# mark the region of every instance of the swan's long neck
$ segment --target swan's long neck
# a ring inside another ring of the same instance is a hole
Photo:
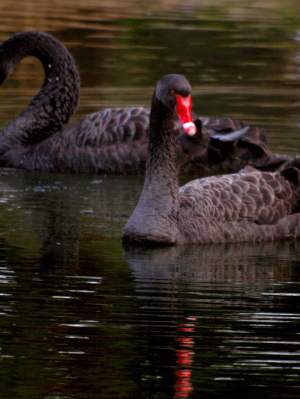
[[[132,240],[144,242],[152,242],[170,244],[175,243],[177,234],[178,194],[178,172],[176,158],[176,138],[174,134],[174,125],[177,119],[176,113],[168,109],[154,97],[153,99],[150,120],[150,133],[149,156],[147,162],[145,180],[143,190],[137,205],[133,213],[125,226],[124,235],[124,239],[128,238],[128,243]]]
[[[16,35],[9,39],[0,46],[0,68],[2,82],[13,71],[15,67],[24,57],[31,56],[37,57],[43,65],[45,73],[45,78],[42,86],[39,92],[32,100],[23,113],[7,126],[3,130],[0,134],[0,155],[19,145],[30,145],[41,141],[55,132],[60,131],[67,122],[74,111],[78,103],[80,86],[80,77],[74,59],[63,45],[48,34],[35,32],[24,32]]]
[[[149,156],[147,161],[145,182],[142,197],[149,198],[157,203],[162,201],[162,207],[165,209],[172,207],[177,206],[178,188],[178,172],[176,146],[176,137],[173,130],[179,128],[175,125],[178,119],[175,110],[170,110],[167,108],[154,97],[152,107],[150,118]]]

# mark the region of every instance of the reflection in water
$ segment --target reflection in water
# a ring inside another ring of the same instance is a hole
[[[298,259],[300,247],[299,243],[289,242],[280,243],[206,246],[168,248],[148,251],[136,250],[126,255],[135,276],[137,295],[145,318],[146,314],[151,325],[156,320],[170,320],[170,314],[179,319],[185,318],[186,322],[179,322],[191,336],[183,337],[183,342],[193,347],[183,354],[183,358],[190,366],[186,372],[180,369],[176,376],[175,388],[180,388],[176,395],[207,395],[212,398],[229,397],[246,388],[250,398],[263,397],[271,398],[284,397],[284,389],[289,389],[291,397],[299,391],[300,342],[298,335],[299,310],[297,297],[298,287],[299,274]],[[167,324],[169,328],[170,345],[177,333],[177,323],[172,327]],[[181,353],[177,341],[173,344],[177,352],[177,365]],[[192,315],[192,322],[187,322]]]
[[[53,175],[2,170],[0,183],[5,201],[1,204],[0,259],[0,335],[1,345],[0,390],[7,392],[7,397],[68,397],[81,399],[83,392],[88,392],[90,397],[119,398],[122,391],[122,398],[191,397],[223,398],[233,396],[246,389],[250,398],[294,398],[299,394],[300,343],[299,336],[299,242],[203,246],[183,246],[146,251],[140,250],[123,253],[120,240],[121,229],[138,197],[142,181],[132,177],[106,177]]]
[[[248,245],[185,247],[123,253],[120,242],[121,229],[136,203],[142,184],[141,178],[49,175],[10,170],[0,170],[0,393],[5,398],[90,399],[175,398],[181,397],[219,399],[244,396],[250,399],[299,399],[300,386],[299,291],[299,242],[289,242]],[[195,110],[204,115],[230,115],[266,128],[275,151],[299,152],[300,99],[299,94],[299,2],[295,0],[230,1],[129,0],[124,1],[66,0],[54,3],[44,0],[2,0],[0,6],[2,19],[0,41],[17,30],[44,30],[52,33],[65,43],[77,60],[82,80],[81,104],[74,119],[107,106],[148,105],[154,83],[164,73],[176,72],[186,74],[192,82]],[[43,81],[41,65],[28,58],[0,89],[0,123],[1,127],[26,106]]]
[[[252,244],[248,243],[238,244],[181,246],[148,251],[134,250],[127,255],[136,277],[151,281],[162,280],[182,281],[212,283],[234,283],[249,286],[253,285],[255,290],[276,282],[292,280],[299,277],[297,270],[292,262],[294,253],[295,262],[300,250],[300,242],[294,242],[284,241]]]
[[[192,376],[191,367],[192,365],[194,352],[193,351],[194,343],[193,334],[195,330],[195,322],[197,318],[193,316],[188,316],[185,323],[178,325],[178,331],[184,334],[176,339],[179,347],[176,351],[177,355],[176,384],[175,385],[175,398],[188,398],[193,389],[191,381],[191,374]]]

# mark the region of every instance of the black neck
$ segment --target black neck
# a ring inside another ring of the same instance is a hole
[[[78,103],[80,86],[80,80],[78,71],[74,60],[67,49],[58,41],[48,34],[36,32],[27,32],[14,35],[0,46],[0,79],[2,83],[15,67],[24,57],[33,56],[39,59],[44,67],[45,77],[43,84],[39,92],[32,100],[26,109],[16,120],[12,122],[1,132],[0,145],[0,154],[16,145],[27,145],[39,142],[54,133],[61,130],[73,113]]]
[[[152,103],[150,119],[150,133],[149,153],[146,168],[146,173],[143,190],[137,205],[133,213],[128,221],[124,231],[124,240],[130,242],[131,240],[140,241],[148,241],[159,242],[169,244],[175,242],[177,234],[178,190],[178,173],[176,161],[176,136],[174,132],[177,116],[175,111],[171,111],[167,108],[158,100],[154,97]]]
[[[174,133],[174,129],[176,129],[177,116],[175,110],[169,110],[154,96],[152,101],[152,105],[150,118],[149,141],[149,154],[146,167],[146,175],[144,189],[147,193],[147,196],[152,196],[156,197],[159,192],[161,198],[165,197],[170,206],[174,203],[174,199],[177,198],[178,188],[178,173],[176,148],[177,144],[177,139]]]

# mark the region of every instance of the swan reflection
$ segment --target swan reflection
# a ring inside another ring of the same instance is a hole
[[[158,335],[157,325],[161,325],[160,337],[164,345],[173,349],[168,352],[169,366],[174,374],[165,378],[173,378],[174,398],[187,398],[217,386],[225,392],[231,392],[237,384],[242,384],[249,376],[259,383],[263,384],[265,374],[276,373],[273,362],[275,351],[281,355],[285,362],[286,369],[283,374],[288,374],[295,366],[295,358],[287,351],[287,344],[297,345],[297,326],[298,317],[291,299],[288,311],[284,300],[273,295],[289,287],[289,291],[293,290],[291,282],[299,281],[298,255],[300,248],[300,242],[284,242],[271,243],[199,246],[182,246],[148,250],[136,249],[125,254],[135,279],[136,294],[143,317],[147,322],[152,335]],[[153,351],[154,363],[159,364],[157,358],[165,355],[160,346],[150,336],[149,341]]]

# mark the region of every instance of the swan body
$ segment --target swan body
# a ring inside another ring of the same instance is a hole
[[[4,166],[53,172],[88,173],[142,173],[145,168],[149,138],[149,109],[141,107],[106,109],[89,115],[77,123],[64,128],[79,102],[80,78],[74,59],[63,45],[51,35],[39,32],[23,32],[13,36],[0,45],[0,84],[7,78],[17,64],[26,56],[36,56],[41,62],[45,71],[45,80],[39,92],[24,111],[0,132],[0,165]],[[224,142],[223,137],[229,137],[232,132],[238,132],[246,126],[240,122],[229,118],[206,118],[198,118],[201,125],[195,138],[181,136],[177,143],[177,151],[181,173],[195,173],[197,176],[235,171],[250,163],[257,167],[269,168],[286,161],[286,156],[274,156],[267,146],[264,135],[259,129],[249,127],[243,134],[239,134]]]
[[[124,228],[123,241],[125,245],[166,245],[199,243],[203,244],[210,243],[275,240],[300,236],[299,195],[299,169],[289,167],[281,172],[261,172],[249,166],[238,173],[233,174],[196,179],[179,188],[176,149],[176,131],[173,127],[178,118],[177,106],[178,98],[189,99],[191,91],[188,81],[181,75],[166,75],[158,83],[153,96],[150,120],[150,141],[144,186],[137,205]]]

